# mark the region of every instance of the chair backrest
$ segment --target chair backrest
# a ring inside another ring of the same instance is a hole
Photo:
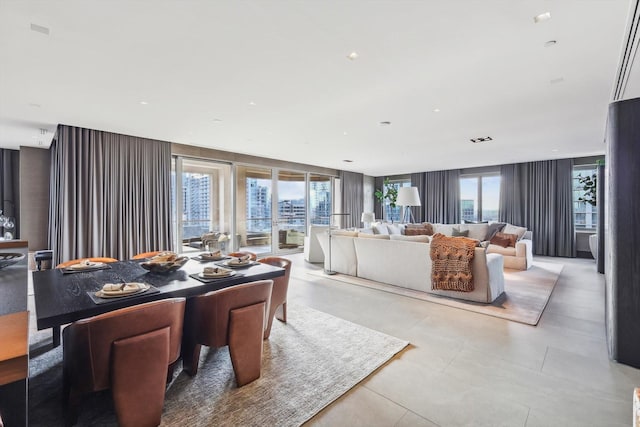
[[[91,262],[99,262],[108,263],[117,262],[118,260],[114,258],[106,257],[90,257],[88,258],[82,258],[66,261],[61,263],[56,266],[56,268],[65,268],[79,263],[82,261],[88,260]]]
[[[149,252],[141,253],[134,255],[131,259],[135,260],[142,259],[150,258],[165,252],[171,252],[169,251],[153,251]]]
[[[274,288],[278,287],[278,284],[281,283],[285,286],[287,286],[289,281],[290,274],[292,262],[288,259],[280,257],[271,256],[259,259],[258,262],[278,267],[285,269],[285,275],[273,279],[274,281]],[[285,297],[286,295],[286,287],[285,289]]]
[[[235,257],[239,258],[248,255],[250,255],[250,259],[253,261],[256,261],[257,257],[257,256],[255,253],[247,251],[239,251],[237,252],[233,252],[228,254],[228,256]]]
[[[64,341],[64,358],[73,361],[69,374],[74,378],[70,379],[82,389],[89,391],[96,391],[110,388],[110,369],[112,345],[115,341],[125,338],[133,337],[164,328],[169,327],[169,364],[174,362],[179,358],[184,318],[185,298],[172,298],[133,306],[117,310],[73,323],[66,328],[63,335]]]
[[[228,331],[230,314],[232,310],[256,304],[265,301],[265,320],[268,313],[273,284],[273,280],[262,280],[254,282],[233,286],[201,295],[193,298],[193,313],[192,324],[185,326],[194,329],[197,342],[212,347],[219,347],[228,345],[229,336]]]

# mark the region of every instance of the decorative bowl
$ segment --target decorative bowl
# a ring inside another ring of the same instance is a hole
[[[16,253],[0,253],[0,269],[11,265],[19,262],[24,259],[25,255],[24,254]]]
[[[188,257],[179,257],[174,260],[167,262],[156,262],[152,261],[146,262],[140,264],[143,268],[151,272],[156,273],[165,273],[174,271],[179,269],[188,261]]]

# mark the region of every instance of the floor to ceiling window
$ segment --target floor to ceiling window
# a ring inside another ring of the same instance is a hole
[[[462,176],[460,179],[460,211],[462,221],[479,222],[498,221],[500,186],[500,175],[492,174],[490,175],[484,175]]]
[[[400,222],[402,219],[402,206],[397,205],[393,207],[391,206],[389,201],[385,199],[384,204],[384,219],[387,221],[396,222]],[[405,178],[390,179],[390,184],[397,190],[401,187],[411,187],[411,181],[409,177]]]
[[[595,230],[597,226],[597,203],[595,197],[595,193],[593,193],[593,197],[590,189],[593,184],[593,192],[595,188],[597,165],[580,165],[573,168],[573,194],[574,216],[574,225],[577,230]]]
[[[330,221],[330,215],[332,212],[332,203],[331,180],[329,176],[310,174],[309,177],[309,223],[315,225],[328,225]]]

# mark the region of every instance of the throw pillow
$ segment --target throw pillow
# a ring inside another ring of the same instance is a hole
[[[405,230],[405,235],[408,236],[425,235],[429,235],[427,229],[425,228],[419,227],[421,228],[415,227],[406,227]]]
[[[517,236],[517,240],[519,240],[523,237],[527,230],[527,227],[523,227],[515,226],[507,223],[502,231],[503,233],[514,234]]]
[[[388,224],[386,225],[388,232],[388,234],[393,235],[399,235],[401,234],[401,230],[399,226],[395,224]]]
[[[507,233],[497,232],[490,241],[491,244],[495,244],[504,247],[515,247],[515,243],[517,240],[517,235]]]
[[[506,225],[506,223],[497,222],[493,222],[488,225],[488,229],[485,237],[484,240],[489,241],[490,241],[493,236],[498,232],[502,231],[503,229]]]
[[[423,222],[422,225],[426,230],[427,228],[427,235],[432,236],[435,232],[434,233],[434,228],[432,224],[428,222]]]
[[[454,227],[452,230],[452,237],[468,237],[469,233],[469,230],[466,230],[462,231],[459,229]]]
[[[386,224],[380,224],[373,226],[374,235],[375,234],[388,235],[389,233]]]

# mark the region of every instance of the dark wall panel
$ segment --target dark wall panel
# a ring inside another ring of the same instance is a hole
[[[640,368],[640,211],[637,200],[640,193],[640,169],[637,164],[640,157],[640,98],[616,102],[610,105],[607,136],[606,179],[607,192],[606,198],[608,230],[605,245],[606,314],[607,337],[610,357],[621,363]]]

